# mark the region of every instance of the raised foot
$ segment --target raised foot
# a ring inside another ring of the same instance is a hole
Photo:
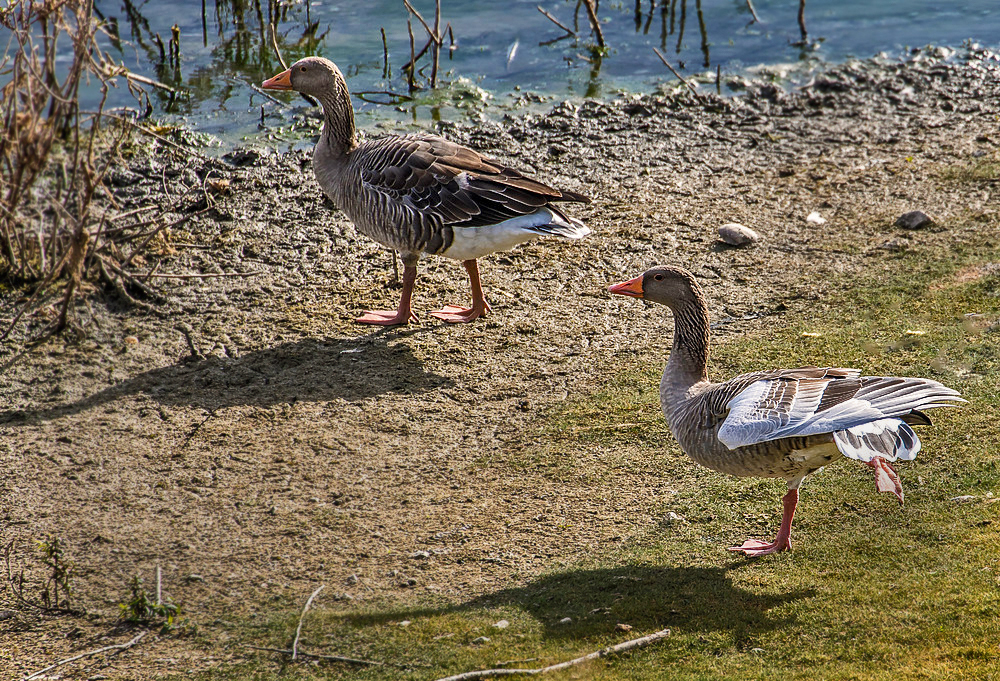
[[[753,539],[748,539],[740,547],[728,547],[729,551],[744,553],[747,557],[758,557],[787,550],[791,550],[791,545],[789,540],[781,541],[777,539],[773,542],[769,543]]]
[[[366,312],[360,317],[354,320],[357,323],[388,326],[397,325],[406,325],[411,321],[416,322],[420,320],[411,312],[372,310]]]
[[[430,312],[430,315],[449,323],[467,323],[484,316],[486,312],[491,310],[488,305],[485,310],[475,308],[468,308],[452,305],[447,305],[439,311]]]

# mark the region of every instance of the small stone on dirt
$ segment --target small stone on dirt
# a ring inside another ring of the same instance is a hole
[[[718,227],[718,233],[721,240],[725,243],[732,246],[744,246],[752,244],[760,240],[760,235],[753,230],[743,225],[736,223],[728,223]]]
[[[806,217],[806,221],[811,224],[821,225],[826,223],[828,221],[817,212],[813,211]]]
[[[624,623],[617,623],[615,627],[615,632],[630,632],[633,628],[632,626]]]
[[[423,550],[419,550],[411,554],[410,553],[410,558],[417,559],[425,559],[429,558],[431,554],[428,552]]]
[[[347,584],[352,585],[354,585],[358,583],[359,579],[356,574],[353,574],[347,578]]]
[[[409,626],[412,622],[408,620],[404,620],[399,622],[399,626],[401,627],[405,627]]]
[[[491,641],[490,637],[482,636],[477,638],[472,641],[472,644],[482,644],[490,642]]]
[[[509,627],[509,623],[506,619],[502,619],[494,624],[493,627],[497,629],[505,629]]]
[[[934,224],[934,220],[920,210],[907,212],[896,219],[895,226],[906,229],[915,230],[930,226]]]

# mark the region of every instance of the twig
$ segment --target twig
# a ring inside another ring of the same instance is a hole
[[[92,651],[80,654],[60,661],[50,666],[24,677],[23,681],[29,681],[51,670],[80,659],[93,656],[104,652],[113,651],[123,651],[139,643],[149,632],[143,631],[127,643],[108,646]]]
[[[310,596],[306,602],[300,615],[293,643],[291,657],[294,662],[297,658],[297,649],[305,616],[310,607],[312,602],[315,597],[326,585],[320,585]]]
[[[146,278],[181,279],[202,279],[226,277],[242,277],[255,276],[261,274],[260,272],[246,272],[224,273],[183,274],[160,274],[152,272],[146,275]]]
[[[668,628],[646,636],[628,641],[596,651],[575,659],[541,668],[531,669],[493,669],[474,671],[438,679],[438,681],[470,681],[476,679],[491,678],[503,676],[526,675],[537,675],[565,669],[587,661],[612,655],[639,648],[666,638],[671,633]]]
[[[193,156],[207,162],[209,159],[201,154],[177,144],[154,132],[145,128],[138,124],[124,117],[106,112],[80,111],[80,113],[93,115],[99,117],[108,117],[128,125],[156,139],[160,142],[176,149],[190,156]]]
[[[341,656],[316,654],[303,651],[299,651],[298,655],[305,657],[344,662],[354,664],[374,666],[384,666],[385,663]],[[249,649],[273,652],[291,655],[293,651],[284,649],[256,646],[245,644],[244,647]]]
[[[799,0],[798,21],[801,34],[801,43],[806,44],[808,37],[805,21],[805,6],[806,0]]]
[[[281,53],[276,38],[276,23],[272,23],[270,27],[270,35],[272,47],[283,69],[287,70],[288,66]]]
[[[687,86],[700,101],[701,97],[696,88],[675,70],[655,46],[653,50],[662,62],[683,84]]]
[[[552,15],[540,6],[536,6],[537,10],[541,13],[552,22],[560,28],[565,31],[567,35],[566,37],[575,37],[576,33],[572,30],[563,24],[557,19]]]
[[[389,64],[387,41],[384,27],[380,28],[383,45],[383,78],[389,78],[391,75]]]
[[[587,11],[588,17],[596,36],[599,47],[604,48],[605,46],[605,42],[599,19],[597,18],[596,9],[594,4],[594,0],[583,0],[583,3]]]
[[[157,234],[163,230],[175,227],[197,216],[199,216],[213,209],[215,206],[210,206],[197,211],[172,222],[162,224],[152,231],[140,245],[132,251],[127,259],[119,266],[123,269],[130,264],[135,255],[143,251],[149,243]]]
[[[125,70],[121,75],[125,76],[129,80],[134,81],[160,89],[167,91],[173,95],[177,95],[178,91],[174,88],[161,82]]]
[[[747,7],[751,13],[753,18],[753,22],[760,22],[759,16],[757,14],[753,5],[752,0],[746,0]]]

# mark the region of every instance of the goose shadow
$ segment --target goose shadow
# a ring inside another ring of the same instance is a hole
[[[405,343],[389,343],[396,335],[373,334],[366,337],[314,339],[288,343],[230,358],[188,356],[175,364],[146,372],[71,403],[44,408],[0,411],[0,425],[21,425],[74,415],[132,395],[143,394],[164,405],[199,407],[208,411],[237,406],[269,407],[276,404],[341,399],[352,402],[387,393],[416,394],[451,385],[451,379],[427,371]]]
[[[456,605],[441,608],[403,609],[394,612],[343,615],[354,624],[382,624],[397,620],[500,607],[513,607],[528,613],[544,626],[544,636],[551,639],[582,638],[604,635],[620,621],[640,631],[668,628],[686,632],[728,632],[737,648],[750,648],[761,633],[789,626],[795,619],[794,613],[775,614],[771,611],[785,604],[815,596],[814,589],[801,589],[785,593],[756,593],[734,585],[726,567],[660,567],[643,565],[603,569],[566,571],[545,576],[520,587],[509,588]]]

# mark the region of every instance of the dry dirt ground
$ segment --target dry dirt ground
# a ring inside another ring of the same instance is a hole
[[[655,457],[620,466],[628,452],[580,451],[573,466],[589,474],[548,476],[544,438],[546,413],[563,401],[589,394],[629,362],[660,363],[669,347],[665,314],[605,293],[605,287],[661,262],[684,264],[706,285],[720,344],[820,305],[832,279],[908,248],[934,249],[962,237],[947,226],[973,215],[982,229],[998,230],[995,184],[943,182],[942,174],[997,156],[1000,65],[993,54],[972,51],[945,59],[928,50],[903,63],[860,62],[834,68],[792,94],[760,83],[738,98],[695,100],[689,93],[560,104],[550,111],[477,124],[441,124],[439,132],[560,186],[592,196],[592,205],[569,208],[594,230],[583,242],[543,240],[483,260],[483,278],[494,312],[486,321],[452,327],[426,316],[426,311],[468,299],[468,283],[459,263],[435,258],[421,262],[415,304],[423,323],[383,331],[351,322],[364,308],[396,305],[390,256],[362,236],[320,196],[306,152],[282,153],[263,145],[212,161],[165,151],[124,164],[111,180],[123,211],[155,202],[186,218],[143,264],[161,273],[242,276],[155,280],[167,299],[150,312],[127,306],[109,291],[92,291],[75,312],[88,337],[54,339],[7,370],[0,386],[0,536],[13,574],[25,569],[26,595],[35,599],[45,575],[34,541],[59,536],[75,566],[73,604],[90,616],[45,617],[15,600],[4,571],[0,586],[0,677],[15,678],[72,654],[129,639],[113,625],[133,574],[147,581],[161,565],[164,588],[215,647],[155,634],[133,651],[97,665],[65,669],[66,678],[135,678],[209,668],[249,654],[212,633],[214,624],[299,604],[321,583],[332,598],[403,600],[420,591],[464,601],[556,568],[655,523],[668,490],[696,482],[658,478]],[[764,236],[757,247],[733,250],[716,242],[717,226],[740,221]],[[916,208],[936,217],[938,228],[907,232],[892,225],[897,215]],[[0,303],[0,320],[12,318],[20,293],[7,291]],[[207,211],[205,187],[229,183]],[[828,221],[820,226],[805,219],[814,210]],[[5,362],[19,349],[16,342],[3,349]]]

